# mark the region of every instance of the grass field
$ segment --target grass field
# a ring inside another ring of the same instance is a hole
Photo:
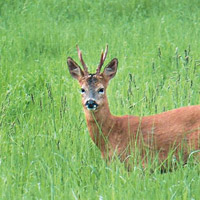
[[[116,199],[149,199],[160,200],[187,199],[196,200],[200,199],[200,166],[191,163],[184,167],[180,167],[174,172],[162,174],[157,170],[153,174],[143,173],[138,166],[132,172],[128,173],[122,164],[117,161],[108,166],[101,158],[100,152],[92,142],[89,136],[82,108],[78,83],[69,74],[66,63],[66,58],[70,56],[78,61],[75,45],[79,44],[85,60],[89,67],[90,71],[94,71],[99,61],[101,49],[109,44],[109,50],[106,63],[116,56],[119,61],[119,67],[117,75],[110,83],[107,93],[112,113],[116,115],[130,114],[137,115],[148,115],[183,106],[200,104],[200,0],[168,0],[163,1],[155,0],[122,0],[98,1],[80,0],[76,1],[68,0],[31,0],[0,0],[0,199],[56,199],[97,199],[101,200]]]

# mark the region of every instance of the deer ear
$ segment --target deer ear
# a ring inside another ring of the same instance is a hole
[[[80,80],[80,78],[84,76],[84,73],[78,64],[70,57],[67,58],[67,62],[69,70],[69,71],[72,77],[78,80]]]
[[[104,77],[108,80],[112,79],[116,74],[117,70],[118,63],[118,59],[116,58],[115,58],[110,61],[110,62],[105,68],[102,74],[103,74]]]

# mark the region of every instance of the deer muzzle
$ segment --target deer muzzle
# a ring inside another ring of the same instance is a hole
[[[99,105],[95,102],[97,101],[95,101],[91,99],[89,100],[85,103],[86,108],[89,110],[96,110],[98,106]]]

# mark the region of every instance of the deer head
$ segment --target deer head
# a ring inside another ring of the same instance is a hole
[[[84,108],[90,111],[96,111],[100,109],[104,104],[107,101],[106,96],[106,89],[110,80],[114,77],[117,71],[118,62],[117,58],[112,59],[109,64],[105,67],[103,72],[101,74],[101,69],[103,65],[107,55],[108,50],[108,46],[106,46],[105,52],[102,51],[101,55],[100,62],[96,70],[96,73],[93,74],[88,72],[88,68],[83,60],[82,54],[77,45],[78,56],[83,67],[83,71],[81,68],[71,57],[68,57],[67,62],[69,70],[70,73],[72,77],[78,80],[81,88],[82,99],[82,103]]]

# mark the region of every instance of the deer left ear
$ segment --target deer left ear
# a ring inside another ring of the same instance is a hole
[[[80,80],[80,78],[84,76],[84,73],[77,63],[70,57],[68,57],[67,62],[69,70],[70,73],[72,77],[78,80]]]
[[[113,58],[115,59],[112,59],[110,63],[106,66],[102,74],[108,81],[114,77],[116,75],[118,63],[118,59],[117,58]]]

